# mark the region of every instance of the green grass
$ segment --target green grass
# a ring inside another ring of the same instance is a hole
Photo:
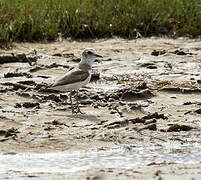
[[[114,35],[126,38],[135,38],[139,32],[142,36],[160,35],[179,36],[185,36],[196,37],[201,35],[201,0],[0,0],[0,47],[8,47],[15,41],[24,41],[53,40],[57,38],[59,33],[65,38],[68,37],[85,39],[86,38],[95,38],[110,37]]]

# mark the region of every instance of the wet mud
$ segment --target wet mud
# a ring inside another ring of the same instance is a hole
[[[191,151],[196,143],[201,145],[201,50],[201,40],[180,38],[176,39],[149,38],[149,39],[126,40],[120,39],[98,40],[94,42],[82,42],[66,41],[50,43],[24,43],[16,44],[12,50],[0,50],[0,152],[45,152],[86,150],[91,148],[106,149],[118,147],[129,147],[162,146],[166,143],[188,144],[189,148],[182,151]],[[72,115],[68,92],[64,93],[48,89],[48,86],[80,61],[80,55],[85,47],[92,47],[105,58],[95,61],[91,82],[79,92],[80,107],[85,114]],[[139,172],[127,170],[112,170],[112,175],[121,179],[123,174],[133,174],[129,176],[137,177],[144,170],[140,169]],[[153,179],[158,178],[165,170],[161,166]],[[95,179],[92,176],[88,177],[84,171],[79,177]],[[195,177],[200,176],[196,169],[200,164],[195,167]],[[102,173],[109,170],[96,170]],[[147,168],[145,175],[149,172]],[[36,177],[41,176],[36,173]],[[125,180],[128,175],[124,175]]]

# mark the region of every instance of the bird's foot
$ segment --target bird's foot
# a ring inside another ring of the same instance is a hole
[[[81,114],[86,114],[80,110],[79,105],[77,108],[76,106],[76,110],[73,106],[72,110],[72,114],[76,114],[80,113]]]
[[[80,110],[80,108],[78,108],[77,113],[84,114],[86,114]]]

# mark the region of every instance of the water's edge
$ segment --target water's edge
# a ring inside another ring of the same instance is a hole
[[[191,149],[190,152],[187,146],[183,147],[176,147],[166,148],[162,147],[130,148],[118,148],[107,150],[97,150],[92,149],[88,151],[63,152],[41,153],[1,153],[0,156],[1,161],[0,168],[0,173],[5,173],[9,171],[21,171],[30,173],[43,172],[58,172],[62,173],[67,172],[74,172],[84,170],[99,168],[126,168],[130,169],[139,166],[143,166],[147,165],[151,163],[190,163],[201,163],[201,149],[198,145],[193,151]]]

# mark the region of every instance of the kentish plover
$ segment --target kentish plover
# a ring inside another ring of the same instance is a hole
[[[82,54],[81,60],[78,65],[78,66],[72,69],[68,72],[61,78],[56,81],[50,88],[55,90],[62,91],[71,91],[70,94],[70,100],[72,111],[72,113],[83,113],[80,111],[78,97],[78,89],[84,86],[90,82],[91,76],[92,64],[97,57],[101,57],[102,59],[102,56],[98,55],[94,49],[85,49],[83,53]],[[77,91],[76,92],[75,97],[77,102],[76,105],[76,110],[74,106],[73,107],[72,96],[73,90]]]

